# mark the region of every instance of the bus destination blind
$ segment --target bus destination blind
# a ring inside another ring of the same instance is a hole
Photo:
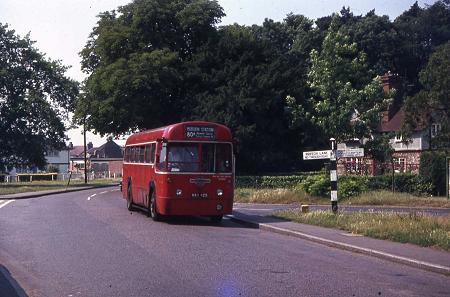
[[[185,134],[186,138],[201,138],[213,140],[215,139],[215,129],[214,127],[204,126],[186,126],[185,129]]]

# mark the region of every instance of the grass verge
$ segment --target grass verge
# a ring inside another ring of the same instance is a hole
[[[235,191],[235,202],[248,203],[263,203],[268,204],[273,203],[288,204],[292,203],[307,204],[330,204],[329,198],[311,196],[302,190],[297,188],[293,189],[273,189],[237,188]],[[419,197],[405,193],[393,193],[389,191],[373,191],[363,193],[356,197],[347,198],[339,201],[340,204],[347,205],[385,205],[408,206],[435,207],[450,207],[450,200],[444,197]]]
[[[344,213],[334,214],[328,211],[318,211],[307,213],[302,213],[298,210],[277,211],[274,216],[301,223],[321,226],[324,227],[335,228],[358,234],[380,239],[385,239],[405,243],[411,243],[426,247],[437,247],[450,252],[450,217],[431,216],[414,213],[407,214],[387,213]]]
[[[0,195],[14,194],[18,193],[31,192],[50,190],[65,189],[67,185],[67,181],[34,181],[32,182],[6,183],[0,183]],[[87,182],[89,183],[84,185],[84,180],[75,180],[71,181],[69,187],[75,187],[92,186],[97,187],[111,185],[116,185],[121,180],[117,179],[98,179]]]
[[[269,189],[241,188],[235,189],[235,194],[234,201],[242,203],[256,203],[271,204],[275,203],[284,204],[298,203],[323,204],[329,203],[328,199],[320,197],[315,197],[308,194],[302,190],[281,188]]]
[[[356,197],[348,198],[342,201],[343,204],[352,205],[352,204],[359,205],[386,205],[409,206],[439,207],[450,207],[450,200],[445,197],[419,197],[406,193],[393,193],[389,191],[373,191],[371,192],[366,192]]]

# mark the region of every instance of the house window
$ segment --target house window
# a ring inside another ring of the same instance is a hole
[[[406,172],[406,159],[404,158],[397,158],[395,161],[395,168],[397,172]]]
[[[47,152],[47,156],[50,157],[59,157],[59,151],[53,150],[51,150]]]
[[[433,138],[437,136],[441,130],[441,125],[436,123],[431,125],[431,137],[433,137]]]

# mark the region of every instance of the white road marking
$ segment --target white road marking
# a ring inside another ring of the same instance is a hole
[[[119,189],[115,189],[113,190],[105,191],[98,193],[93,194],[88,197],[87,200],[89,201],[94,197],[98,195],[100,195],[112,192],[119,191]]]
[[[0,204],[0,208],[4,207],[10,203],[16,200],[4,200],[6,201],[1,201]]]

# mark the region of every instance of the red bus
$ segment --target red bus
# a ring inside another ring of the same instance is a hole
[[[233,139],[229,128],[216,123],[196,121],[179,123],[134,134],[127,139],[125,147],[123,168],[122,191],[123,198],[127,200],[127,208],[132,211],[134,207],[143,209],[156,221],[165,215],[188,215],[209,216],[213,222],[220,222],[223,216],[232,212],[234,192],[234,168]]]

